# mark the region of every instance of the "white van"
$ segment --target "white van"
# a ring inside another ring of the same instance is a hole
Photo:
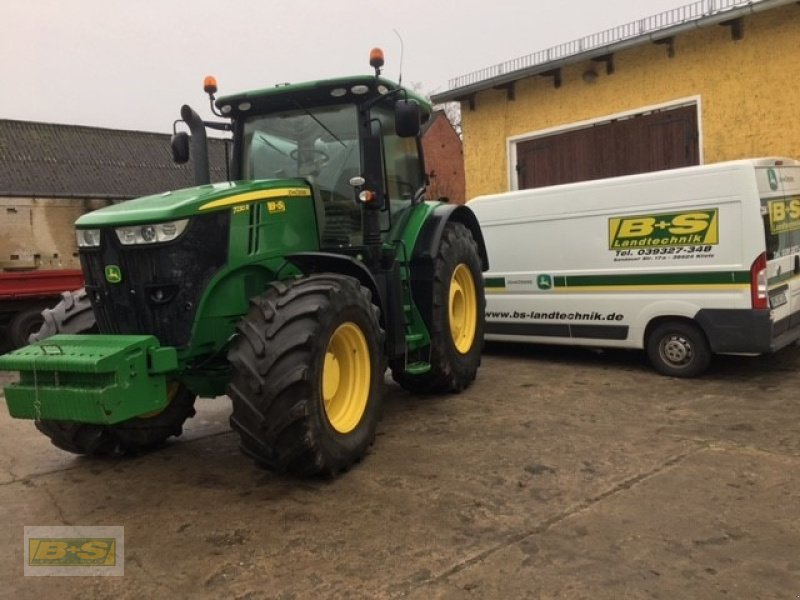
[[[490,271],[486,273],[486,339],[493,340],[646,349],[653,366],[663,374],[689,377],[705,371],[713,354],[760,354],[777,350],[800,339],[800,161],[765,157],[484,196],[468,203],[480,221],[489,257]]]

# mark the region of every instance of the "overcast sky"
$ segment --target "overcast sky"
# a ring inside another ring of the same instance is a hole
[[[400,32],[404,47],[402,78],[406,84],[420,83],[423,93],[444,92],[451,78],[691,2],[684,0],[399,0],[237,0],[232,2],[197,0],[5,0],[2,12],[3,33],[0,37],[0,118],[168,132],[183,103],[192,104],[204,118],[209,116],[201,81],[207,73],[217,76],[221,95],[278,84],[371,72],[367,59],[371,46],[383,47],[386,57],[385,77],[396,80],[400,69],[400,42],[393,30]]]

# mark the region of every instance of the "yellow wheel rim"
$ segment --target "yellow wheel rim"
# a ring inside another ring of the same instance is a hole
[[[461,263],[456,267],[451,278],[449,296],[449,320],[452,339],[457,351],[462,354],[466,354],[472,347],[475,339],[478,307],[475,283],[471,272],[467,265]]]
[[[156,416],[160,414],[166,410],[175,398],[180,388],[180,383],[173,381],[168,383],[167,388],[167,402],[164,407],[155,411],[147,413],[141,415],[137,418],[151,418]]]
[[[370,386],[370,355],[366,339],[360,327],[352,322],[345,322],[336,329],[329,340],[324,360],[322,379],[322,393],[325,412],[331,426],[339,433],[346,434],[356,428],[363,416],[368,402]]]

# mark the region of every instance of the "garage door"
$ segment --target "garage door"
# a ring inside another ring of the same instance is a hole
[[[519,189],[530,188],[694,165],[699,164],[699,142],[696,104],[603,122],[584,128],[537,138],[517,144],[517,169]]]

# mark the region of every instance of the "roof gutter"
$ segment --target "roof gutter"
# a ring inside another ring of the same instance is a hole
[[[77,192],[73,193],[65,192],[47,192],[15,191],[4,191],[0,188],[0,198],[13,198],[48,199],[54,199],[93,200],[97,199],[101,200],[120,201],[127,200],[138,197],[135,195],[106,194],[96,193],[89,193]]]
[[[760,12],[791,4],[796,4],[799,0],[763,0],[755,4],[750,4],[655,31],[625,40],[594,48],[590,50],[552,61],[513,71],[431,96],[431,101],[436,104],[440,103],[465,100],[476,93],[504,85],[571,64],[622,51],[648,42],[652,42]]]

